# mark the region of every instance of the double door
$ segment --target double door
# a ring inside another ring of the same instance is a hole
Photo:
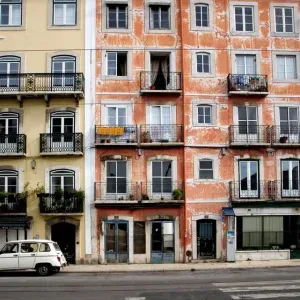
[[[17,115],[15,116],[4,117],[0,116],[0,151],[3,152],[9,152],[16,153],[18,149],[17,148],[17,144],[18,124],[18,119]]]
[[[282,174],[281,188],[282,190],[282,197],[299,197],[300,195],[299,182],[299,161],[297,160],[284,160],[281,162]]]
[[[174,124],[172,127],[171,106],[152,106],[151,109],[151,128],[150,126],[151,139],[154,141],[172,141],[174,140],[174,136],[176,135],[174,131]]]
[[[258,172],[259,165],[258,161],[254,160],[245,161],[247,160],[243,161],[239,161],[239,197],[242,198],[259,198],[260,194],[259,177],[259,170]]]

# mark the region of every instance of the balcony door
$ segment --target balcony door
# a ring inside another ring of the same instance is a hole
[[[21,61],[19,57],[11,56],[3,56],[5,57],[0,57],[0,90],[9,91],[14,91],[19,89],[19,77],[17,74],[21,73],[20,72],[20,63]]]
[[[2,170],[4,171],[0,171],[0,193],[5,193],[16,194],[18,191],[18,183],[17,185],[18,179],[18,173],[17,171],[7,170]],[[0,206],[5,205],[7,205],[8,209],[12,207],[16,201],[16,197],[10,197],[0,195]]]
[[[169,197],[172,192],[172,161],[153,161],[152,164],[152,191],[153,196],[157,195],[158,198],[162,198]]]
[[[235,133],[235,139],[238,141],[247,143],[248,142],[258,142],[259,138],[258,125],[258,118],[257,107],[251,106],[240,106],[242,107],[237,107],[237,115],[238,119],[237,121],[238,125],[238,129]]]
[[[1,114],[0,115],[0,152],[7,152],[16,153],[17,151],[17,137],[19,126],[19,118],[18,114],[12,113],[3,113]]]
[[[108,107],[107,110],[107,125],[110,127],[122,127],[124,128],[123,135],[121,135],[111,136],[114,138],[115,142],[124,142],[128,139],[130,139],[130,133],[135,129],[127,126],[127,107],[116,106],[114,107]]]
[[[299,143],[300,138],[299,137],[300,132],[299,131],[299,111],[298,107],[280,107],[279,109],[280,123],[280,138],[286,137],[287,138],[287,142],[292,143]]]
[[[299,183],[299,161],[295,160],[284,160],[281,162],[282,174],[282,197],[298,197],[300,196]]]
[[[172,117],[171,106],[151,106],[151,121],[150,130],[151,138],[154,142],[161,141],[172,141]]]
[[[51,114],[51,151],[56,152],[62,152],[73,151],[74,147],[75,116],[73,112],[56,112]]]
[[[127,196],[127,165],[126,161],[108,161],[106,165],[107,171],[106,175],[107,175],[106,189],[107,199],[112,200],[126,200]]]
[[[76,60],[74,56],[56,56],[52,58],[52,63],[53,83],[52,85],[54,89],[61,90],[74,90],[75,79],[76,65]]]
[[[240,198],[259,198],[259,165],[258,161],[253,160],[249,161],[243,160],[244,161],[239,161],[239,178]]]
[[[236,55],[236,71],[238,75],[251,75],[256,74],[256,56],[254,55]]]
[[[63,169],[61,170],[57,170],[51,171],[50,176],[50,184],[50,193],[53,194],[57,191],[61,190],[65,192],[70,193],[74,190],[75,186],[75,172],[71,170]]]

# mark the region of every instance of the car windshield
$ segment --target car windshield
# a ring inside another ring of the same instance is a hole
[[[58,244],[57,243],[53,243],[54,247],[56,251],[61,251],[61,250]]]

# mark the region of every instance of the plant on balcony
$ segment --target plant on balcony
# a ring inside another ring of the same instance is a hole
[[[149,131],[146,131],[142,133],[142,142],[147,143],[152,142],[151,136]]]
[[[10,209],[9,208],[8,204],[4,203],[3,203],[1,204],[0,205],[0,211],[5,212],[6,212]]]
[[[288,138],[287,136],[284,136],[280,137],[280,143],[286,143]]]
[[[149,200],[149,196],[146,194],[142,194],[142,200]]]
[[[134,200],[134,195],[132,194],[129,195],[129,200]]]
[[[174,189],[172,193],[172,196],[174,200],[183,200],[183,191],[180,189]]]

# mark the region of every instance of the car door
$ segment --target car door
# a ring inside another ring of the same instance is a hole
[[[19,255],[19,245],[16,243],[7,243],[2,249],[0,253],[0,269],[3,270],[7,270],[18,269],[18,265],[19,259],[18,261]]]
[[[34,268],[37,252],[38,248],[38,244],[37,243],[23,242],[25,243],[21,243],[21,247],[19,255],[19,269],[29,269]]]

